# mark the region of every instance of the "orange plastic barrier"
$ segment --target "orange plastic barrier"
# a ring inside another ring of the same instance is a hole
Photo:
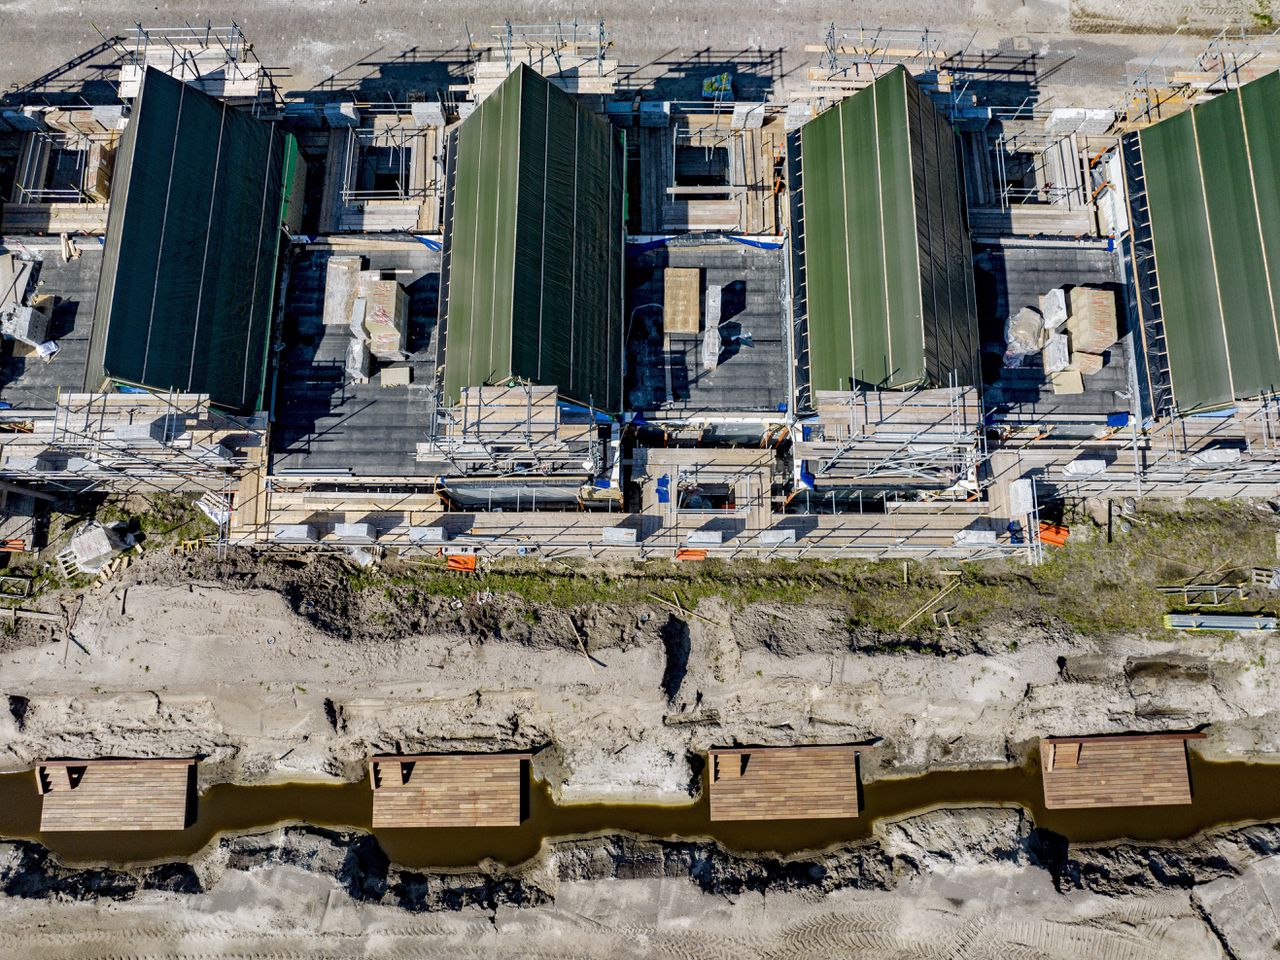
[[[475,555],[449,555],[446,560],[446,566],[448,570],[474,573],[477,568],[477,561]]]
[[[681,548],[676,550],[676,561],[698,561],[705,560],[708,552],[704,549],[690,548]]]
[[[1039,535],[1042,542],[1051,545],[1060,547],[1064,546],[1069,536],[1069,528],[1062,525],[1056,525],[1042,521],[1039,525]]]

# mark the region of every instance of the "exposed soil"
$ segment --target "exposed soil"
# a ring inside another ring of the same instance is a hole
[[[69,870],[51,862],[40,848],[29,844],[0,845],[0,890],[11,900],[0,935],[0,952],[21,948],[25,957],[107,957],[128,923],[148,918],[130,937],[132,955],[193,957],[348,956],[650,957],[826,957],[1157,958],[1260,957],[1271,955],[1280,932],[1264,892],[1280,878],[1280,836],[1274,826],[1235,828],[1175,845],[1117,844],[1071,848],[1012,811],[979,809],[926,814],[883,825],[875,838],[856,846],[791,860],[730,855],[712,844],[662,841],[615,836],[551,844],[536,861],[512,872],[485,866],[469,872],[437,874],[397,869],[367,837],[297,827],[224,840],[192,864],[163,865],[137,871]]]

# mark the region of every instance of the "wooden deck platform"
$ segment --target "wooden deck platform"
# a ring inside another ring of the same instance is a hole
[[[64,760],[49,761],[36,767],[38,788],[43,797],[40,830],[44,832],[69,831],[112,831],[183,830],[187,826],[189,809],[194,807],[192,788],[195,759],[176,759]]]
[[[519,826],[523,816],[524,763],[532,756],[528,753],[495,753],[497,754],[376,756],[370,759],[370,781],[373,791],[373,828]]]
[[[1188,733],[1050,738],[1042,738],[1040,746],[1045,805],[1047,809],[1066,809],[1185,804],[1192,802],[1186,745],[1186,740],[1203,738],[1204,734]]]
[[[858,817],[857,748],[852,746],[802,746],[765,748],[714,748],[708,751],[709,767],[710,817],[711,821],[849,818]]]

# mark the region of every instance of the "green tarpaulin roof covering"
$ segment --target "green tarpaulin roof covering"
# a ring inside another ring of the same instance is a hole
[[[93,391],[110,378],[159,390],[207,393],[215,404],[242,414],[261,408],[283,204],[297,159],[294,140],[276,128],[155,69],[148,69],[121,142],[115,173],[86,384]]]
[[[849,390],[860,386],[909,387],[921,384],[947,385],[953,372],[963,385],[977,382],[976,314],[970,241],[963,213],[963,189],[954,136],[943,117],[903,68],[897,68],[806,124],[800,129],[804,275],[808,336],[808,370],[811,390]]]
[[[1280,388],[1280,335],[1277,331],[1277,306],[1280,302],[1280,74],[1273,73],[1138,133],[1171,383],[1178,410],[1183,413],[1222,406]]]
[[[624,159],[620,137],[606,122],[527,67],[521,66],[461,124],[454,138],[450,165],[454,172],[447,198],[442,316],[445,356],[445,398],[456,403],[462,388],[519,379],[556,387],[562,396],[612,412],[622,409],[622,330],[621,313]]]

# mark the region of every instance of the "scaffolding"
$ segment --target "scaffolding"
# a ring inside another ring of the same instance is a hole
[[[896,67],[901,66],[910,72],[923,87],[942,92],[950,91],[951,74],[946,65],[951,55],[944,49],[940,36],[927,28],[870,26],[861,23],[852,27],[838,27],[834,22],[829,24],[822,45],[806,45],[806,53],[819,53],[819,65],[808,72],[809,90],[807,95],[818,100],[820,109],[868,86]]]
[[[610,56],[613,46],[603,19],[582,22],[575,20],[535,24],[514,24],[509,20],[492,27],[488,40],[478,41],[468,33],[468,47],[478,53],[469,87],[470,99],[477,103],[487,98],[516,67],[522,64],[531,68],[568,93],[610,95],[617,89],[618,61]]]
[[[11,202],[18,204],[57,203],[104,203],[108,200],[114,149],[118,138],[117,133],[70,133],[54,130],[30,132],[19,155]]]
[[[1240,27],[1226,27],[1214,37],[1196,59],[1193,73],[1178,76],[1191,87],[1213,93],[1230,91],[1280,67],[1280,29],[1267,33],[1253,33]]]
[[[211,408],[205,395],[140,391],[125,393],[61,393],[51,416],[5,424],[11,429],[0,435],[0,476],[44,487],[80,493],[101,489],[117,493],[144,491],[201,494],[208,513],[220,526],[219,542],[226,542],[233,510],[234,488],[247,466],[243,450],[265,444],[265,428],[254,421],[227,416]]]
[[[61,393],[52,415],[21,422],[6,419],[0,438],[0,477],[29,486],[33,491],[54,490],[82,496],[95,491],[123,494],[161,492],[199,495],[200,508],[217,525],[217,534],[209,540],[222,553],[230,542],[239,483],[252,466],[243,451],[265,446],[265,428],[256,422],[224,415],[209,407],[206,395],[141,392],[129,393]]]
[[[210,21],[202,28],[188,23],[179,27],[146,27],[140,20],[124,43],[119,78],[121,99],[133,99],[138,95],[146,69],[150,67],[191,84],[206,93],[233,103],[251,106],[255,115],[274,111],[281,101],[281,96],[268,69],[258,60],[253,48],[236,22],[216,27]]]
[[[793,453],[804,481],[815,489],[891,486],[953,490],[963,498],[977,492],[977,469],[984,456],[981,408],[976,389],[959,385],[954,373],[947,388],[910,391],[861,390],[844,392],[817,392],[817,415],[799,422]]]
[[[602,440],[596,413],[590,409],[574,410],[560,403],[556,389],[521,382],[495,386],[467,387],[462,390],[459,404],[438,410],[429,439],[418,445],[418,461],[442,460],[459,477],[489,476],[504,477],[578,477],[588,479],[606,473],[610,467],[609,444]]]
[[[1180,113],[1199,101],[1213,95],[1231,91],[1280,67],[1280,29],[1266,33],[1255,33],[1238,27],[1227,27],[1213,37],[1195,59],[1180,67],[1159,62],[1169,45],[1167,43],[1142,69],[1126,74],[1128,87],[1118,107],[1125,130],[1133,130]]]
[[[403,114],[395,112],[382,115],[385,119],[365,127],[347,127],[342,186],[339,197],[344,204],[371,200],[421,200],[433,194],[438,195],[444,167],[439,160],[432,159],[427,141],[430,129],[406,121],[407,107]],[[387,163],[377,162],[375,151],[385,155]]]

